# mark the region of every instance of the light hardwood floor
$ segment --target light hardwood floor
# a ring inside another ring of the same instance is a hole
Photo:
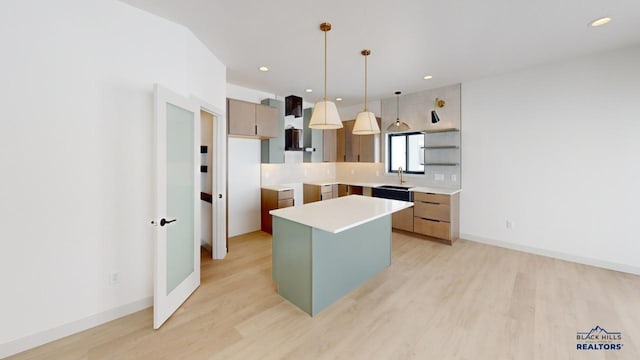
[[[450,246],[418,239],[394,231],[392,265],[314,318],[310,317],[277,295],[271,279],[271,238],[267,233],[257,232],[231,239],[229,256],[223,261],[213,261],[203,255],[202,270],[202,285],[159,331],[152,330],[152,310],[148,309],[18,355],[14,359],[582,359],[640,359],[640,277],[461,240]],[[576,351],[576,332],[588,331],[596,325],[624,334],[622,351]]]

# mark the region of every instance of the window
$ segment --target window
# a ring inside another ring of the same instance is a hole
[[[397,173],[399,166],[403,168],[404,172],[416,174],[424,174],[423,156],[424,136],[423,132],[413,132],[409,133],[391,133],[388,135],[389,167],[388,172]]]

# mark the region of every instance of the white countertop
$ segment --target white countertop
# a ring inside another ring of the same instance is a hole
[[[331,185],[336,184],[341,184],[341,182],[334,180],[326,180],[322,181],[313,181],[303,182],[303,184],[319,186]]]
[[[275,191],[280,191],[291,190],[295,189],[291,186],[283,185],[264,185],[266,186],[262,186],[262,189],[272,190]]]
[[[332,233],[338,233],[370,221],[413,206],[412,202],[394,200],[356,195],[348,196],[310,203],[300,206],[274,210],[269,211],[271,215],[279,217],[305,225]]]
[[[415,192],[421,192],[438,194],[447,195],[453,195],[462,191],[462,189],[450,189],[444,188],[424,187],[415,187],[408,190]]]
[[[320,186],[326,185],[341,184],[347,184],[357,186],[368,187],[372,187],[370,188],[386,185],[401,185],[397,183],[385,183],[363,182],[354,181],[332,180],[323,180],[325,181],[320,181],[304,182],[304,184]],[[462,189],[456,189],[442,188],[422,186],[415,186],[411,184],[403,184],[403,186],[408,186],[410,191],[418,192],[422,192],[446,195],[452,195],[458,193],[462,191]]]

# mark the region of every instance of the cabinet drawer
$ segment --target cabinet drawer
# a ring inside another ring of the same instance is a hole
[[[293,198],[293,190],[284,190],[278,192],[278,200],[291,199]]]
[[[450,224],[446,222],[442,222],[429,220],[416,217],[414,219],[414,232],[425,235],[443,239],[450,240]]]
[[[283,208],[292,207],[294,204],[294,199],[290,198],[291,199],[287,199],[279,200],[278,203],[278,208]]]
[[[418,192],[414,192],[414,200],[439,204],[450,204],[450,197],[449,195],[445,195],[429,193]]]
[[[446,204],[437,204],[419,201],[414,201],[414,216],[422,218],[442,221],[446,222],[450,222],[450,206]]]

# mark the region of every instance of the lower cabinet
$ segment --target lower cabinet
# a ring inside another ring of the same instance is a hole
[[[363,195],[363,188],[364,187],[360,186],[345,184],[339,184],[338,187],[338,196],[341,197],[351,195]]]
[[[272,210],[294,206],[294,195],[292,189],[280,190],[267,189],[263,188],[261,190],[261,230],[268,233],[272,234],[272,217],[268,212]]]
[[[315,185],[309,184],[303,184],[303,203],[308,203],[336,198],[339,196],[339,188],[338,184]]]
[[[396,212],[392,214],[392,228],[398,229],[406,231],[413,232],[414,230],[414,209],[415,208],[412,207]]]
[[[413,225],[413,232],[438,239],[445,243],[451,244],[459,238],[459,193],[448,195],[418,192],[414,192]]]

